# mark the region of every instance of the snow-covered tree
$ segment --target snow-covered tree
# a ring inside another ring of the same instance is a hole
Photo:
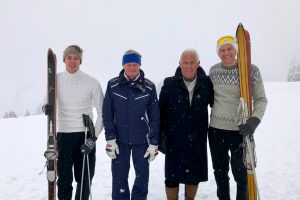
[[[4,118],[9,118],[9,114],[6,112],[3,117]]]
[[[30,114],[27,108],[25,115],[26,116],[30,116]]]
[[[300,81],[300,59],[297,60],[295,59],[294,58],[290,65],[292,67],[290,67],[287,79],[288,82]]]
[[[4,118],[17,118],[17,115],[14,111],[10,110],[10,111],[5,113],[3,117]]]

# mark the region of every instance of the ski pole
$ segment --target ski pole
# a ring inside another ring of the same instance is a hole
[[[87,153],[86,157],[87,155],[87,167],[88,175],[89,189],[89,195],[91,200],[92,200],[91,184],[90,175],[89,159],[89,156]],[[87,128],[86,126],[85,133],[85,142],[87,138]]]
[[[90,175],[89,159],[88,153],[87,155],[85,154],[84,153],[83,160],[82,172],[81,185],[80,196],[80,200],[82,200],[83,183],[84,176],[85,160],[86,157],[87,161],[87,165],[88,177],[89,187],[89,191],[90,195],[89,195],[91,200],[92,200],[91,186]],[[86,143],[87,135],[87,126],[85,129],[85,141]]]
[[[87,164],[88,174],[89,188],[90,199],[92,200],[92,195],[91,186],[90,173],[89,160],[89,156],[87,153]]]
[[[84,175],[85,161],[86,156],[84,153],[83,158],[82,170],[81,183],[80,196],[80,200],[82,200],[83,183]]]

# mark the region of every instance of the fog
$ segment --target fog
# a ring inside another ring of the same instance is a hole
[[[251,34],[252,56],[252,62],[259,67],[265,81],[286,81],[289,66],[293,59],[300,59],[300,51],[299,39],[300,31],[300,14],[298,10],[300,3],[296,0],[287,0],[283,2],[278,0],[267,0],[263,1],[255,0],[202,1],[198,0],[106,0],[54,0],[50,1],[42,0],[0,0],[0,22],[1,26],[0,49],[1,66],[0,81],[1,97],[0,116],[10,110],[14,110],[19,115],[23,115],[27,108],[32,115],[37,112],[38,105],[42,103],[45,95],[46,85],[46,63],[47,49],[52,48],[57,55],[59,72],[64,70],[64,64],[62,60],[62,53],[66,46],[76,44],[82,47],[84,51],[81,69],[97,78],[105,90],[108,79],[116,76],[122,68],[121,59],[124,52],[129,49],[134,49],[142,54],[142,68],[148,78],[157,84],[166,77],[173,75],[178,63],[180,53],[187,48],[195,48],[200,55],[201,65],[207,73],[212,65],[219,62],[215,48],[217,39],[224,35],[234,35],[238,24],[242,22],[244,26]]]

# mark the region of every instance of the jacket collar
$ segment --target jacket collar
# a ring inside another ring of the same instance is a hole
[[[201,66],[199,66],[197,70],[197,77],[196,84],[194,90],[197,90],[199,86],[199,80],[201,80],[201,79],[206,77],[206,73],[205,72]],[[183,78],[180,67],[179,67],[176,69],[175,76],[177,79],[178,80],[180,80],[179,86],[185,89],[186,89],[185,82],[184,84]]]
[[[135,88],[143,92],[145,92],[145,82],[144,73],[141,69],[139,75],[135,80],[129,80],[126,76],[125,78],[124,68],[119,74],[119,83],[121,84],[125,84],[127,83],[131,86],[129,87]]]

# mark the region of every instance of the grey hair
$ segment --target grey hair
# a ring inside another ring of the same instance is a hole
[[[124,54],[124,55],[133,54],[140,55],[138,56],[142,57],[141,54],[134,50],[127,50]]]
[[[199,56],[196,50],[191,48],[188,49],[184,50],[181,55],[180,58],[179,64],[180,63],[181,63],[183,56],[187,54],[194,54],[196,58],[198,64],[200,61]]]

